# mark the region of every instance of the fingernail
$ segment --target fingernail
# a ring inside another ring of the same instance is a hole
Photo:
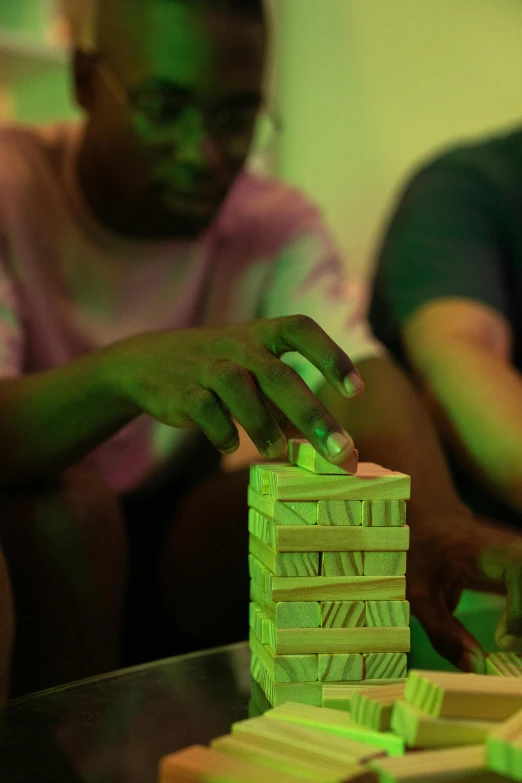
[[[277,442],[273,444],[269,443],[262,453],[270,459],[281,457],[285,452],[286,448],[286,440],[280,438]]]
[[[335,458],[352,445],[348,435],[341,432],[334,432],[327,438],[327,450],[330,457]]]
[[[508,634],[506,634],[499,639],[499,646],[504,650],[510,650],[517,646],[520,641],[518,637]]]
[[[348,395],[351,396],[358,393],[364,389],[364,383],[360,375],[356,369],[347,374],[344,380],[344,387]]]
[[[459,667],[462,671],[477,674],[483,674],[485,671],[485,663],[482,656],[475,653],[468,652],[464,653],[459,663]]]

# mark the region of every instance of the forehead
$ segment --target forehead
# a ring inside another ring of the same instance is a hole
[[[238,19],[227,13],[171,0],[154,0],[145,4],[130,3],[124,12],[121,6],[118,15],[107,21],[112,29],[108,40],[109,47],[103,45],[103,34],[100,42],[102,51],[132,84],[152,79],[170,82],[190,88],[202,94],[216,93],[224,89],[258,88],[263,79],[266,55],[266,32],[259,22]]]

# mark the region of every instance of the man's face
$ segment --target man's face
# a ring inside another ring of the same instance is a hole
[[[101,37],[99,59],[93,62],[87,89],[80,92],[80,101],[89,114],[88,128],[95,170],[127,211],[138,234],[157,238],[172,237],[197,238],[215,218],[236,178],[244,165],[253,141],[256,120],[263,98],[266,34],[262,24],[238,19],[230,14],[195,7],[174,1],[154,0],[150,4],[136,5],[137,12],[125,20],[118,35]]]

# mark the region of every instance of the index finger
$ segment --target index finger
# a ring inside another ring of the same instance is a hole
[[[507,566],[504,572],[504,580],[506,591],[506,604],[505,611],[499,623],[495,636],[496,642],[501,649],[510,650],[517,646],[522,636],[522,564],[518,563],[519,564]]]
[[[296,315],[273,320],[265,323],[265,345],[275,356],[280,357],[289,352],[297,351],[316,367],[335,390],[345,397],[352,398],[359,395],[364,389],[364,383],[350,358],[337,344],[313,319],[303,315]]]

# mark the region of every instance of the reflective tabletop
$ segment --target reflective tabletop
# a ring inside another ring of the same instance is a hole
[[[269,707],[255,682],[251,684],[249,668],[250,658],[248,643],[241,644],[179,657],[116,672],[36,694],[10,702],[2,715],[0,731],[0,783],[157,783],[159,758],[194,743],[208,744],[211,739],[229,733],[232,722],[258,714]]]

